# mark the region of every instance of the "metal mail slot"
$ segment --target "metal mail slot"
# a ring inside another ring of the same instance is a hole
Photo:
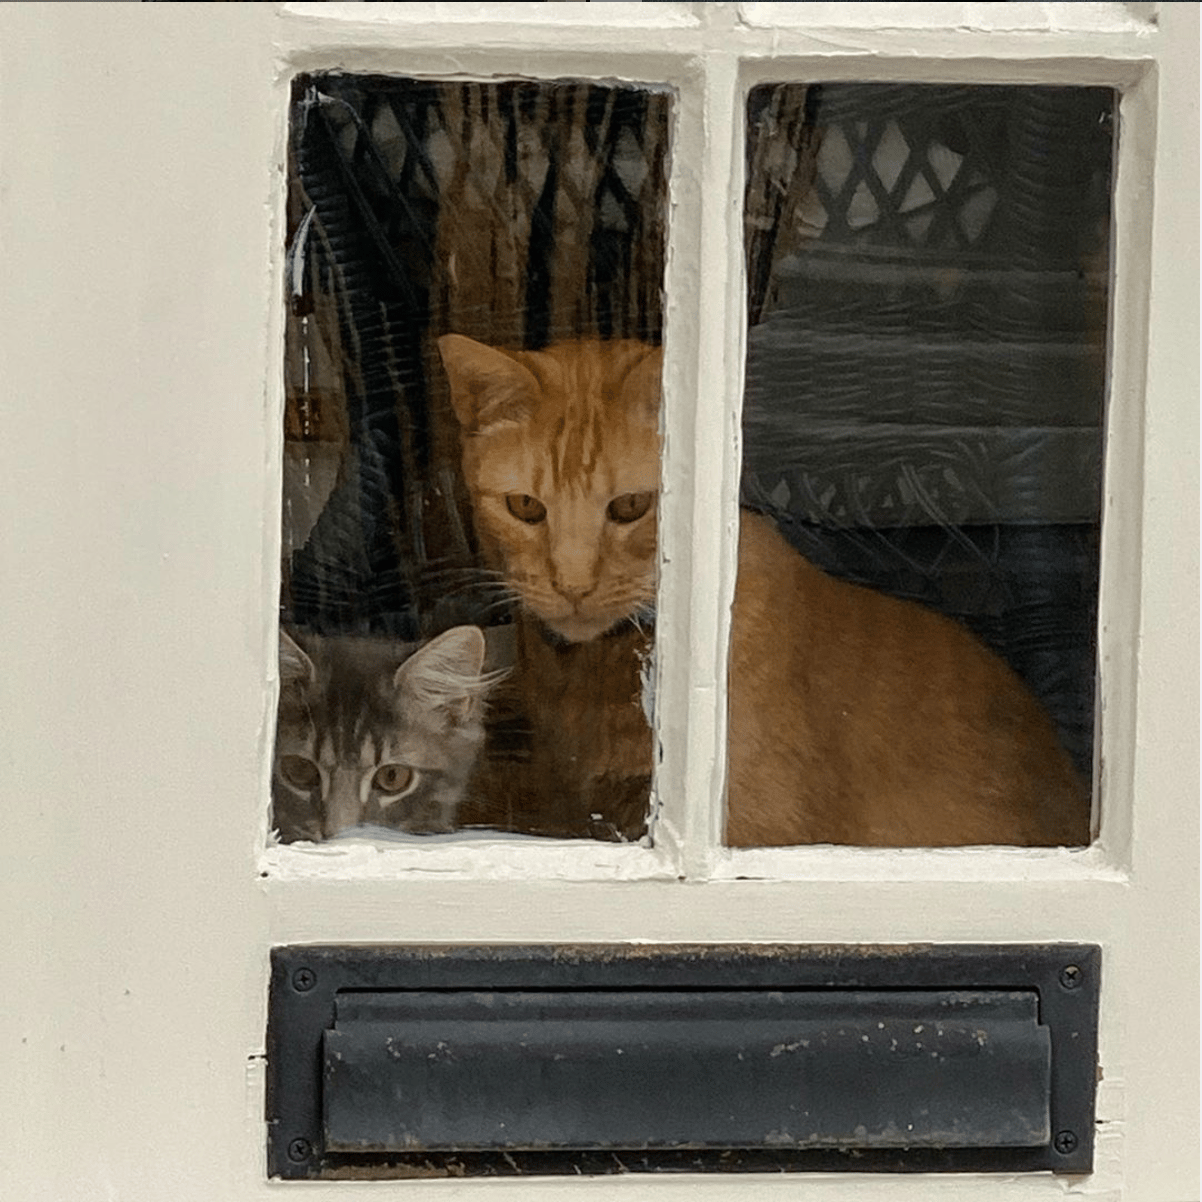
[[[739,1147],[1030,1147],[1048,1143],[1051,1047],[1034,992],[694,991],[437,991],[349,993],[337,998],[335,1026],[323,1034],[324,1146],[338,1152],[491,1149]]]
[[[273,948],[267,1034],[267,1165],[271,1177],[299,1179],[679,1172],[903,1171],[1084,1173],[1092,1167],[1100,952],[1087,944],[872,946],[810,945],[303,945]]]

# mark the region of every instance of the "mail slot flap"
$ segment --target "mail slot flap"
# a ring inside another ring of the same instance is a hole
[[[1045,1146],[1050,1142],[1051,1042],[1033,991],[709,990],[417,990],[340,993],[334,1026],[323,1033],[323,1118],[326,1147],[335,1152],[461,1151],[496,1149],[839,1148],[988,1148]]]

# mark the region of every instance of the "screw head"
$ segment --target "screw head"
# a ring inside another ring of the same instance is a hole
[[[295,1163],[299,1163],[308,1160],[312,1154],[313,1149],[310,1142],[301,1136],[290,1141],[287,1148],[288,1159]]]
[[[1078,988],[1083,983],[1084,975],[1079,966],[1070,964],[1061,969],[1059,976],[1059,981],[1063,988],[1070,990]]]
[[[1055,1150],[1062,1155],[1067,1155],[1075,1151],[1078,1145],[1078,1139],[1074,1132],[1070,1130],[1062,1130],[1056,1134],[1053,1143]]]
[[[312,969],[305,967],[300,967],[293,972],[291,980],[293,988],[298,992],[306,992],[312,990],[316,983],[316,974]]]

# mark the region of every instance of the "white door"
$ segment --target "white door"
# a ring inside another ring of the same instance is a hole
[[[24,1199],[252,1199],[304,1188],[307,1196],[780,1196],[825,1198],[1059,1198],[1067,1183],[1047,1175],[972,1178],[832,1175],[269,1184],[265,1168],[264,1035],[270,946],[297,943],[1097,943],[1103,948],[1096,1171],[1066,1186],[1085,1197],[1186,1202],[1197,1197],[1197,6],[1167,5],[8,5],[0,13],[0,244],[4,262],[5,1196]],[[338,69],[445,78],[629,78],[675,90],[667,397],[696,397],[669,409],[658,701],[661,828],[654,848],[480,841],[425,852],[308,855],[268,844],[268,762],[274,716],[281,467],[284,180],[287,98],[297,72]],[[720,847],[724,683],[738,460],[728,434],[742,394],[741,131],[735,115],[757,81],[857,80],[1091,85],[1121,91],[1116,183],[1102,582],[1100,592],[1101,827],[1089,849],[897,852],[861,848],[734,851]]]

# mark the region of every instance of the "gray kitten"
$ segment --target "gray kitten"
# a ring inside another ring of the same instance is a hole
[[[365,824],[418,834],[450,831],[484,741],[484,697],[503,673],[483,673],[486,646],[483,632],[476,626],[458,626],[424,644],[346,635],[330,636],[280,634],[280,691],[272,788],[273,822],[282,842],[328,839]]]

